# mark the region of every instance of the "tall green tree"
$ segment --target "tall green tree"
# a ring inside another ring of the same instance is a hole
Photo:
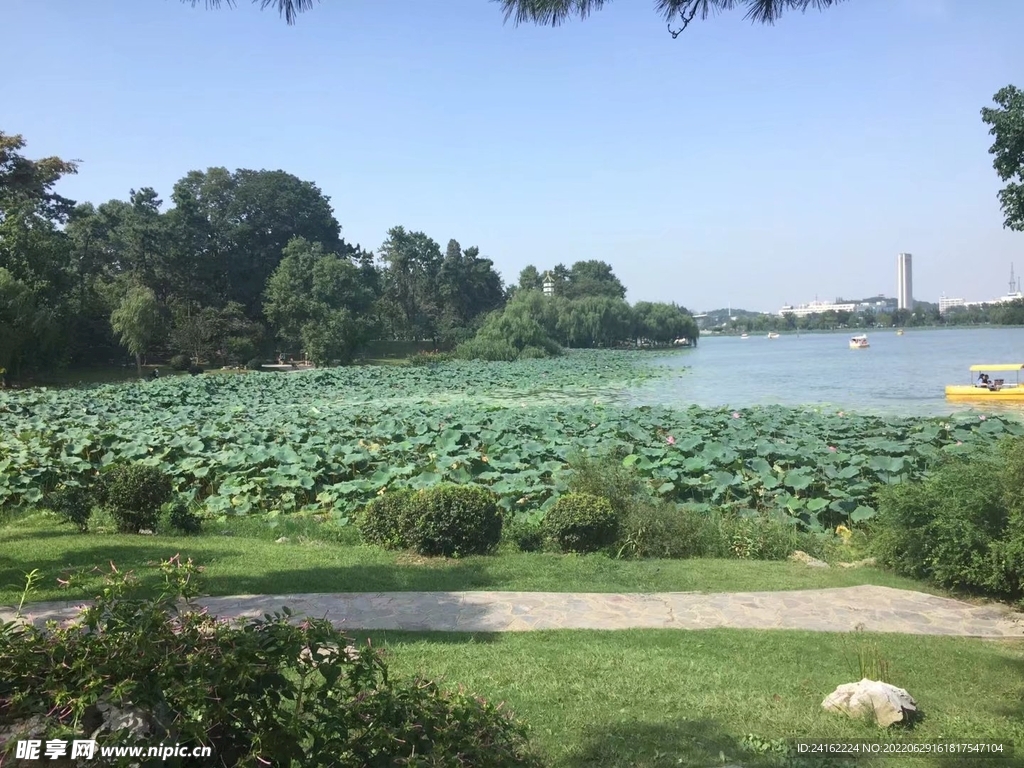
[[[366,341],[372,329],[370,312],[375,298],[373,292],[364,282],[362,273],[349,259],[327,252],[321,244],[296,237],[285,249],[284,257],[268,282],[264,308],[267,317],[283,341],[302,348],[317,365],[329,364],[333,361],[348,362],[360,345]]]
[[[384,266],[381,282],[381,294],[382,314],[386,319],[390,335],[394,338],[412,340],[438,340],[443,299],[440,292],[439,274],[443,258],[438,244],[423,232],[410,232],[400,225],[389,230],[387,238],[377,253]]]
[[[123,344],[136,359],[137,371],[141,376],[142,358],[152,347],[159,337],[161,326],[161,317],[158,303],[155,294],[149,287],[138,284],[131,284],[124,297],[111,314],[111,326]]]
[[[611,266],[605,262],[597,260],[589,260],[575,262],[569,270],[566,283],[561,294],[570,299],[578,299],[586,297],[603,297],[621,299],[625,297],[626,290],[619,279],[615,276]]]
[[[986,107],[981,110],[982,121],[991,127],[989,132],[995,139],[989,151],[994,157],[993,165],[1000,178],[1006,185],[998,194],[1004,218],[1004,226],[1010,230],[1024,231],[1024,91],[1010,84],[997,92],[993,98],[998,108]]]

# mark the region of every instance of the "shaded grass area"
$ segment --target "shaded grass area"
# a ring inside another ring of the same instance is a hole
[[[502,701],[532,726],[532,739],[554,768],[658,768],[681,765],[705,768],[725,762],[753,766],[777,765],[763,743],[779,740],[960,741],[1014,741],[1024,750],[1024,642],[999,643],[953,638],[870,635],[871,642],[889,663],[891,684],[907,688],[924,714],[916,726],[880,731],[876,726],[825,712],[820,703],[836,686],[859,679],[855,656],[862,636],[788,631],[762,632],[718,629],[687,632],[656,630],[604,632],[572,631],[472,635],[436,633],[357,633],[356,638],[388,649],[392,671],[442,678],[492,700]],[[1024,755],[1007,760],[960,757],[899,758],[894,756],[855,765],[904,766],[1024,765]],[[743,747],[746,736],[754,735],[768,755]]]
[[[796,563],[714,559],[625,561],[600,555],[578,556],[502,551],[498,555],[451,560],[420,558],[356,544],[354,529],[332,528],[301,519],[285,520],[272,527],[263,520],[248,518],[210,526],[202,536],[78,534],[46,513],[36,513],[0,526],[0,605],[19,601],[26,573],[39,568],[41,579],[31,601],[84,599],[95,595],[111,562],[120,570],[136,570],[146,585],[156,585],[160,576],[147,566],[178,554],[205,567],[203,582],[208,595],[346,592],[495,590],[500,591],[603,592],[764,591],[854,586],[868,584],[922,590],[922,585],[875,568],[819,569]],[[94,569],[91,573],[75,576],[68,588],[61,588],[56,581],[79,569]],[[274,543],[282,535],[289,541]]]

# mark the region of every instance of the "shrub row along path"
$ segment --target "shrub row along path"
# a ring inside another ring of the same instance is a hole
[[[994,638],[1024,638],[1024,616],[998,604],[976,605],[927,594],[878,586],[792,591],[736,593],[664,593],[636,594],[511,592],[419,592],[311,594],[210,597],[196,601],[214,615],[225,619],[255,617],[287,607],[297,614],[328,618],[345,630],[393,630],[471,632],[498,632],[560,629],[705,629],[709,628],[788,629],[834,632],[864,631]],[[82,603],[31,603],[23,609],[23,619],[36,622],[74,618]],[[14,619],[15,610],[0,608],[0,620]]]

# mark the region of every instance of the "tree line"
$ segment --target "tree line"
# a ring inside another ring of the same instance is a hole
[[[427,234],[394,226],[375,253],[345,241],[327,196],[314,184],[282,171],[215,168],[189,172],[173,186],[168,203],[150,186],[131,190],[126,200],[79,204],[54,191],[61,178],[78,171],[77,163],[55,157],[29,160],[21,135],[0,133],[0,368],[15,378],[28,373],[71,367],[124,362],[127,352],[141,370],[142,361],[184,356],[193,364],[238,365],[280,353],[304,355],[318,364],[349,362],[367,343],[377,340],[424,341],[439,349],[453,349],[499,327],[512,334],[516,317],[528,306],[549,340],[537,348],[609,346],[643,337],[664,344],[681,335],[696,340],[696,327],[687,311],[673,305],[624,302],[625,289],[606,263],[592,260],[554,267],[555,296],[543,297],[540,273],[528,266],[517,285],[506,286],[491,260],[451,238],[444,249]],[[547,303],[529,303],[532,292]]]

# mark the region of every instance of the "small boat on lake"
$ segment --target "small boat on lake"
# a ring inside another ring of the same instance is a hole
[[[780,337],[780,334],[779,334],[775,332],[769,332],[767,336],[768,339],[776,339]]]
[[[849,345],[851,349],[864,349],[869,348],[868,339],[866,335],[861,335],[850,338]]]
[[[747,339],[749,338],[749,334],[745,333],[744,333],[739,337],[742,339]]]
[[[904,335],[904,331],[903,329],[899,329],[898,331],[897,329],[896,335],[900,336]]]
[[[970,372],[979,374],[978,381],[967,385],[947,385],[945,389],[946,398],[951,400],[1024,401],[1024,388],[1020,381],[1020,374],[1024,367],[1024,363],[1013,364],[971,365]],[[1007,383],[1001,378],[990,378],[988,373],[1015,372],[1015,382]]]

